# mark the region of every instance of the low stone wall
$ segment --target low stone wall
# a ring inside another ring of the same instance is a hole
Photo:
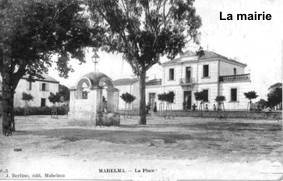
[[[172,116],[181,117],[202,117],[221,118],[237,118],[256,119],[264,119],[277,120],[281,120],[282,118],[282,112],[259,112],[239,111],[192,111],[185,111],[179,110],[181,111],[175,111],[167,112],[166,115],[168,115],[172,114]],[[138,111],[132,111],[130,112],[126,112],[127,115],[138,115]],[[165,114],[166,113],[157,112],[156,115],[160,116],[164,116]],[[125,113],[125,111],[119,111],[122,117]]]

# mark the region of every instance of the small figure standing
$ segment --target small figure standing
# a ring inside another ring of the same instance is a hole
[[[153,112],[157,112],[157,103],[155,101],[154,105]]]
[[[213,110],[216,111],[216,106],[217,105],[213,104]]]
[[[147,104],[146,108],[146,112],[148,115],[151,108],[150,104]]]
[[[102,99],[102,103],[103,101],[102,105],[103,107],[102,106],[102,111],[106,113],[108,112],[107,109],[107,101],[103,95]]]
[[[193,111],[195,111],[197,106],[195,105],[197,104],[193,104],[192,109],[193,107]]]
[[[205,105],[205,110],[208,111],[208,104]]]

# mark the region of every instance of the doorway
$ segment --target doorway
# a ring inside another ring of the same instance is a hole
[[[41,107],[45,107],[46,105],[46,99],[45,98],[41,98]]]
[[[192,99],[191,95],[191,91],[184,91],[184,95],[183,108],[185,110],[190,110],[191,108],[191,100],[192,102],[191,98]]]
[[[155,99],[156,95],[155,93],[149,93],[149,100],[148,104],[149,104],[151,109],[153,109],[155,103]]]

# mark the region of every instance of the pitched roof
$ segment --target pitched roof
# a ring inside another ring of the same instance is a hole
[[[113,81],[113,85],[116,86],[123,85],[127,85],[132,84],[137,82],[139,80],[136,78],[121,78],[123,79],[118,79]]]
[[[40,75],[44,78],[34,78],[35,81],[43,81],[48,82],[59,83],[59,81],[58,81],[54,78],[46,74],[42,74],[44,75]],[[23,76],[22,79],[28,79],[28,76]]]
[[[268,89],[269,91],[271,89],[282,88],[282,84],[283,83],[279,82],[277,83],[276,83],[270,86]]]
[[[161,85],[162,79],[152,79],[146,82],[147,87],[148,86],[153,85]]]
[[[225,59],[227,61],[242,65],[242,66],[246,66],[246,64],[240,62],[232,59],[230,59],[224,56],[219,54],[212,51],[210,51],[204,50],[204,54],[196,60],[198,60],[199,61],[208,59],[217,58]],[[181,62],[188,62],[192,60],[183,61],[182,60],[183,58],[188,57],[197,57],[197,56],[196,52],[188,51],[185,52],[181,54],[180,53],[180,57],[166,62],[162,64],[165,65],[172,65]]]

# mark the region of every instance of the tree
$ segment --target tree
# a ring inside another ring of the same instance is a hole
[[[277,87],[277,88],[272,89],[268,94],[267,96],[268,104],[269,107],[272,108],[278,105],[280,105],[281,110],[282,108],[282,88]]]
[[[125,102],[129,104],[131,104],[136,98],[136,97],[127,92],[125,93],[124,93],[120,96],[123,100]]]
[[[245,93],[244,94],[247,99],[249,99],[248,109],[250,107],[251,110],[252,100],[253,99],[254,99],[258,97],[257,93],[254,91],[250,91]]]
[[[69,91],[68,87],[65,86],[60,84],[59,87],[60,101],[63,96],[63,101],[69,101],[70,99],[70,89]]]
[[[53,102],[54,107],[56,103],[61,102],[60,97],[61,99],[61,97],[60,93],[55,93],[57,94],[51,93],[50,94],[48,98],[48,99],[52,104]]]
[[[268,102],[266,100],[262,99],[260,99],[257,103],[258,109],[259,111],[267,107],[268,106]]]
[[[198,43],[197,39],[198,35],[198,29],[201,25],[201,21],[200,16],[196,15],[196,11],[193,5],[194,0],[172,0],[168,1],[164,0],[133,0],[129,1],[125,0],[90,0],[89,3],[92,20],[94,25],[101,27],[105,32],[103,49],[109,52],[115,52],[122,53],[124,58],[130,65],[135,75],[139,78],[140,90],[140,124],[146,124],[146,112],[145,89],[145,83],[146,73],[154,64],[159,63],[160,57],[167,55],[168,59],[173,59],[176,55],[182,51],[188,41],[192,40]]]
[[[226,100],[225,96],[217,96],[215,99],[216,103],[217,101],[218,108],[216,109],[221,110],[221,105],[223,105],[223,111],[224,109],[224,101]]]
[[[11,0],[0,0],[0,70],[3,81],[2,91],[3,95],[2,108],[3,106],[2,129],[3,134],[7,136],[12,134],[14,125],[13,106],[14,92],[20,79],[26,74],[33,79],[33,77],[41,77],[42,73],[47,73],[48,69],[53,63],[57,64],[57,68],[61,76],[68,77],[68,72],[72,70],[68,63],[70,58],[75,58],[84,63],[84,47],[88,45],[95,46],[95,42],[101,41],[93,41],[93,37],[101,32],[97,29],[90,29],[88,19],[84,14],[85,8],[81,5],[81,1],[77,0],[23,0],[19,1]],[[55,60],[50,60],[55,54],[58,58]]]
[[[136,97],[127,92],[125,93],[124,93],[120,96],[125,103],[125,110],[126,112],[127,103],[129,107],[131,107],[131,103],[136,99]]]
[[[51,118],[55,118],[57,119],[58,117],[58,113],[57,109],[56,104],[57,103],[61,102],[61,95],[58,91],[56,94],[52,93],[50,93],[50,96],[48,98],[51,103],[53,103],[53,106],[51,110]]]
[[[175,95],[176,94],[172,91],[169,91],[171,92],[160,94],[158,94],[158,100],[162,101],[160,102],[164,102],[166,103],[165,112],[166,110],[166,114],[169,109],[172,111],[172,103],[174,103]],[[165,115],[165,117],[170,117],[167,115]],[[162,105],[161,107],[163,107]],[[172,117],[172,114],[171,115]]]
[[[33,96],[30,94],[23,92],[22,95],[22,100],[25,101],[25,105],[26,109],[25,110],[25,114],[26,116],[28,112],[29,102],[33,100]],[[16,129],[14,128],[13,128],[14,130]],[[15,126],[14,124],[13,126]]]
[[[200,111],[201,109],[202,111],[203,103],[205,100],[205,95],[204,91],[200,91],[202,92],[195,92],[194,95],[197,102],[200,101],[199,107]]]
[[[33,96],[30,94],[23,92],[22,95],[22,100],[26,102],[27,104],[28,102],[33,100]]]

